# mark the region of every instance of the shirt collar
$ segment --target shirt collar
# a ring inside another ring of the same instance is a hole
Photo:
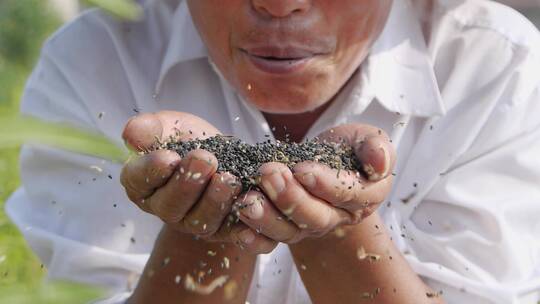
[[[386,25],[380,36],[373,46],[364,68],[369,86],[378,101],[388,110],[408,115],[431,117],[447,113],[443,103],[425,38],[421,28],[420,17],[409,0],[394,0],[392,9]]]
[[[161,63],[160,71],[158,79],[155,85],[155,92],[159,92],[162,84],[166,76],[172,67],[179,63],[196,59],[207,57],[208,55],[207,49],[198,33],[188,9],[187,5],[187,1],[181,1],[174,13],[172,20],[172,27],[168,45]]]
[[[369,83],[358,88],[369,89],[374,97],[388,110],[406,115],[425,116],[425,117],[442,115],[446,113],[436,79],[425,38],[421,29],[420,19],[410,0],[395,0],[386,25],[380,36],[374,44],[368,57],[362,66],[364,70],[362,80]],[[182,1],[179,5],[174,14],[170,40],[163,59],[158,80],[156,84],[157,93],[169,70],[178,63],[208,56],[207,50],[196,29],[188,9],[186,1]]]

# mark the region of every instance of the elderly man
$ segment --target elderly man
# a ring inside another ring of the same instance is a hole
[[[273,139],[299,141],[319,135],[329,140],[346,139],[364,168],[363,176],[337,175],[334,169],[312,162],[298,163],[292,170],[280,163],[262,164],[260,190],[241,193],[234,175],[217,171],[217,160],[209,151],[195,150],[183,157],[163,150],[144,154],[122,166],[82,155],[40,147],[24,147],[21,158],[22,188],[8,201],[8,212],[48,268],[49,276],[105,286],[114,294],[102,303],[424,303],[536,303],[540,286],[540,244],[537,220],[540,213],[540,80],[540,37],[532,25],[512,10],[494,2],[457,0],[230,0],[146,1],[144,21],[124,23],[93,10],[58,31],[45,45],[42,56],[26,88],[21,110],[50,120],[70,122],[101,132],[120,144],[124,140],[132,149],[144,150],[180,130],[180,141],[222,133],[234,135],[249,143]],[[226,226],[224,220],[237,201],[247,202],[234,226]],[[213,284],[225,286],[210,292]]]

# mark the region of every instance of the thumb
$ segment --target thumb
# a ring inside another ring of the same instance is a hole
[[[395,164],[396,153],[393,145],[389,141],[387,136],[381,135],[371,135],[358,142],[354,148],[356,156],[361,163],[364,172],[368,178],[368,180],[376,182],[386,178],[392,171]]]
[[[156,113],[147,113],[136,116],[130,119],[127,123],[123,132],[122,136],[129,147],[137,151],[142,151],[149,150],[159,141],[170,140],[172,136],[176,140],[183,141],[198,138],[204,138],[219,134],[219,131],[209,123],[201,118],[191,114],[183,112],[171,111],[161,111]]]
[[[356,157],[360,163],[365,174],[369,181],[375,182],[386,178],[393,170],[396,160],[396,153],[395,149],[386,133],[378,128],[367,124],[352,123],[338,126],[321,134],[318,138],[333,142],[343,142],[348,143],[353,147]]]
[[[163,125],[158,115],[151,113],[146,113],[130,118],[126,124],[122,136],[124,141],[128,147],[136,151],[142,151],[149,150],[157,141],[157,140],[162,138],[163,132]]]

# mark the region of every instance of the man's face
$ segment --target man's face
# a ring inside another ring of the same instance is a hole
[[[393,0],[188,0],[189,7],[195,23],[208,49],[212,59],[227,80],[250,102],[263,112],[289,114],[306,112],[321,106],[331,100],[365,58],[373,42],[383,29]]]

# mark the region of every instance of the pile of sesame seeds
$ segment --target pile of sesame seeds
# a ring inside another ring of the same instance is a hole
[[[306,161],[313,161],[325,164],[334,169],[360,171],[360,166],[351,147],[343,143],[338,143],[321,141],[315,138],[301,143],[292,142],[274,141],[269,140],[251,145],[231,136],[218,135],[204,139],[198,139],[181,142],[175,141],[164,143],[161,148],[177,151],[182,158],[191,150],[203,149],[214,154],[218,161],[218,172],[229,172],[241,180],[243,191],[256,187],[258,179],[258,169],[262,164],[270,162],[279,162],[285,164],[291,169],[298,163]]]

